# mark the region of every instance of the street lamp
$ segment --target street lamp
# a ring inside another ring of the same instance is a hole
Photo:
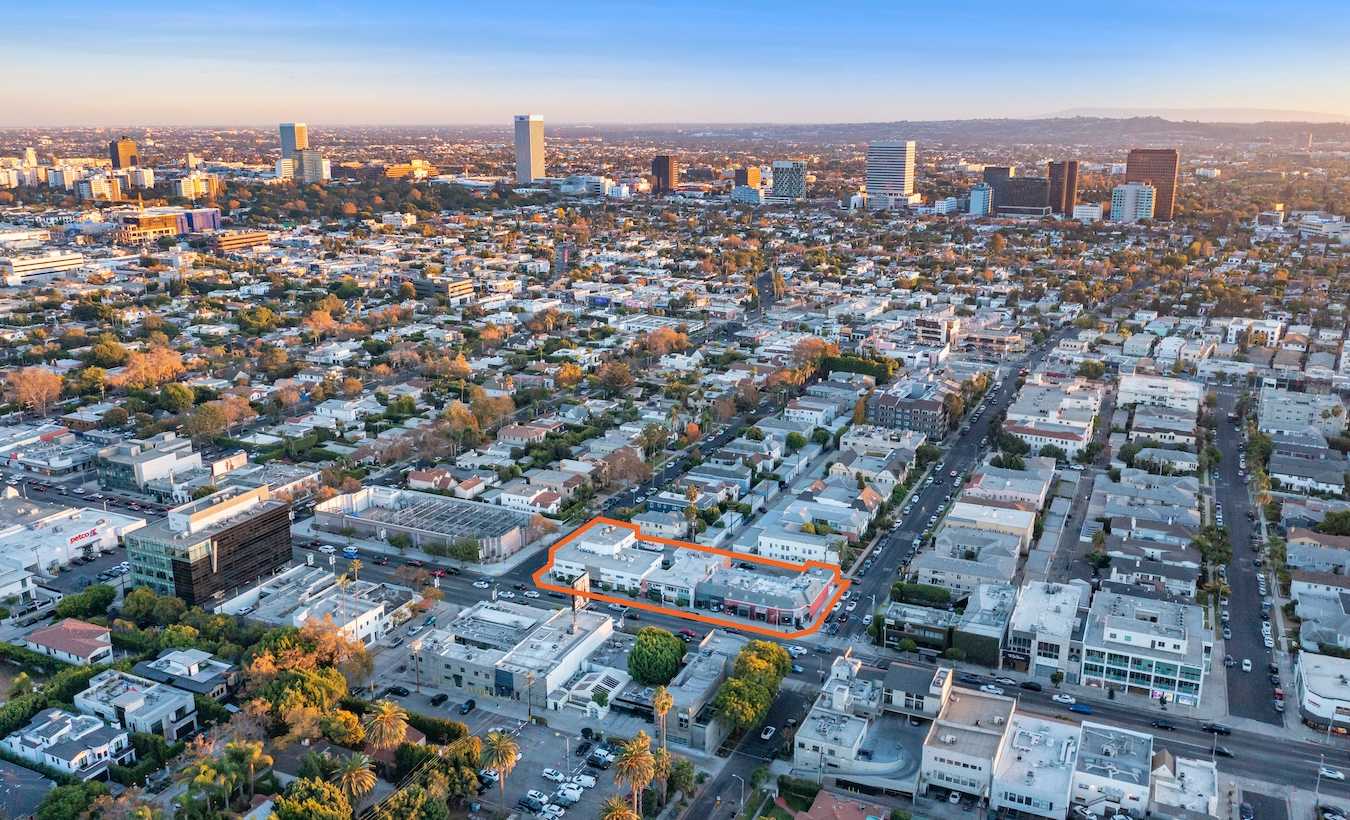
[[[744,812],[745,782],[739,775],[732,773],[732,777],[738,781],[740,785],[740,792],[739,811]]]
[[[420,695],[420,654],[424,644],[420,638],[412,642],[409,647],[411,653],[413,657],[416,681],[415,688]]]

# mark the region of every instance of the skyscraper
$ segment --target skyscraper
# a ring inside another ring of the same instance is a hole
[[[1049,205],[1053,212],[1065,216],[1071,216],[1077,203],[1079,162],[1075,160],[1048,162],[1049,194]]]
[[[140,164],[137,143],[129,137],[123,136],[109,143],[109,155],[113,169],[128,169]]]
[[[1142,182],[1131,182],[1115,187],[1112,192],[1110,217],[1113,222],[1131,223],[1155,218],[1157,192],[1154,185]]]
[[[24,167],[37,167],[38,163],[37,155],[34,147],[26,147],[24,155]]]
[[[869,209],[887,209],[899,204],[907,204],[909,198],[914,192],[916,151],[916,141],[889,140],[871,143],[867,149],[865,178]]]
[[[779,203],[785,203],[806,199],[806,162],[799,160],[773,161],[773,185],[771,197]]]
[[[982,182],[973,186],[970,191],[969,198],[968,213],[973,216],[988,216],[992,211],[992,189],[988,183]]]
[[[734,185],[753,188],[759,188],[761,184],[761,170],[759,166],[749,166],[735,169],[734,174]]]
[[[542,115],[527,114],[514,116],[514,134],[517,183],[528,184],[546,176],[545,163],[544,123]]]
[[[293,172],[296,179],[302,183],[320,183],[331,179],[331,164],[317,149],[298,149],[294,158]]]
[[[280,128],[281,153],[282,159],[294,159],[298,151],[308,149],[309,145],[306,123],[293,122],[291,123],[281,123]]]
[[[1171,221],[1174,215],[1179,164],[1179,152],[1175,149],[1133,149],[1128,153],[1125,181],[1147,183],[1152,185],[1156,191],[1154,211],[1152,218],[1161,221]]]
[[[679,186],[679,162],[673,155],[658,155],[652,160],[653,189],[655,193],[669,193]]]

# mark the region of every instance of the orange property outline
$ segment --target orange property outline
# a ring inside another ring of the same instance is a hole
[[[590,600],[599,600],[721,627],[748,631],[781,639],[803,638],[815,634],[824,625],[830,612],[853,582],[842,576],[839,567],[818,561],[788,562],[756,555],[731,551],[680,540],[644,535],[639,526],[623,521],[601,517],[596,517],[553,544],[549,549],[546,563],[533,573],[532,577],[537,588],[570,596],[580,596]],[[731,620],[655,604],[647,600],[614,596],[592,591],[581,592],[571,587],[548,582],[542,579],[553,566],[556,551],[600,523],[631,530],[640,540],[727,557],[735,561],[745,561],[798,572],[815,568],[825,569],[833,574],[836,590],[832,598],[821,608],[826,617],[818,617],[813,624],[802,630],[787,632],[738,620]]]

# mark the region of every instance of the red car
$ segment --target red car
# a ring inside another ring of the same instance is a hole
[[[444,569],[438,568],[431,572],[431,575],[438,578],[444,577],[446,573]]]
[[[405,562],[406,566],[419,568],[425,565],[421,560],[415,559],[409,559]]]

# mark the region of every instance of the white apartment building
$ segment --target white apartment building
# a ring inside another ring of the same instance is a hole
[[[1011,718],[1004,746],[998,757],[993,777],[989,809],[1000,812],[1007,811],[1013,816],[1036,816],[1058,820],[1066,816],[1071,796],[1080,736],[1079,728],[1071,723],[1041,719],[1019,714]]]
[[[780,160],[773,162],[773,185],[770,199],[782,203],[787,203],[804,200],[806,196],[806,162],[799,160]]]
[[[1041,678],[1050,678],[1056,671],[1070,679],[1072,646],[1083,589],[1080,585],[1032,581],[1023,584],[1008,629],[1008,638],[1004,648],[1005,663]]]
[[[1261,432],[1269,434],[1296,434],[1304,432],[1311,428],[1326,436],[1338,436],[1346,429],[1346,411],[1342,401],[1337,394],[1321,394],[1299,393],[1287,390],[1267,387],[1261,390],[1258,407],[1258,427]]]
[[[954,791],[980,799],[989,797],[994,772],[1004,751],[1006,734],[1017,702],[1012,698],[953,686],[937,718],[933,721],[924,742],[918,785],[918,794],[932,786]]]
[[[1119,383],[1117,405],[1144,405],[1162,407],[1185,411],[1192,414],[1197,413],[1202,399],[1201,384],[1181,379],[1141,375],[1122,375]]]
[[[1205,675],[1209,672],[1213,647],[1212,634],[1206,627],[1203,610],[1197,606],[1101,591],[1094,596],[1082,640],[1083,653],[1080,683],[1087,686],[1116,689],[1182,706],[1197,707],[1201,703]]]
[[[6,287],[20,287],[41,280],[45,277],[52,277],[79,268],[84,262],[84,255],[69,251],[51,251],[46,253],[9,256],[0,256],[0,284]]]
[[[89,679],[89,687],[75,696],[74,705],[83,713],[95,715],[130,731],[157,734],[174,743],[196,730],[196,708],[192,693],[110,668]]]
[[[1095,816],[1109,816],[1125,813],[1135,817],[1144,817],[1149,807],[1153,758],[1153,739],[1151,735],[1084,721],[1081,726],[1077,760],[1074,771],[1071,804]]]
[[[888,209],[898,205],[905,205],[914,192],[916,151],[916,141],[889,140],[873,142],[867,148],[865,179],[869,209]]]
[[[1131,182],[1115,187],[1112,192],[1111,205],[1111,220],[1115,222],[1130,223],[1153,219],[1155,211],[1156,189],[1150,184],[1139,182]]]

